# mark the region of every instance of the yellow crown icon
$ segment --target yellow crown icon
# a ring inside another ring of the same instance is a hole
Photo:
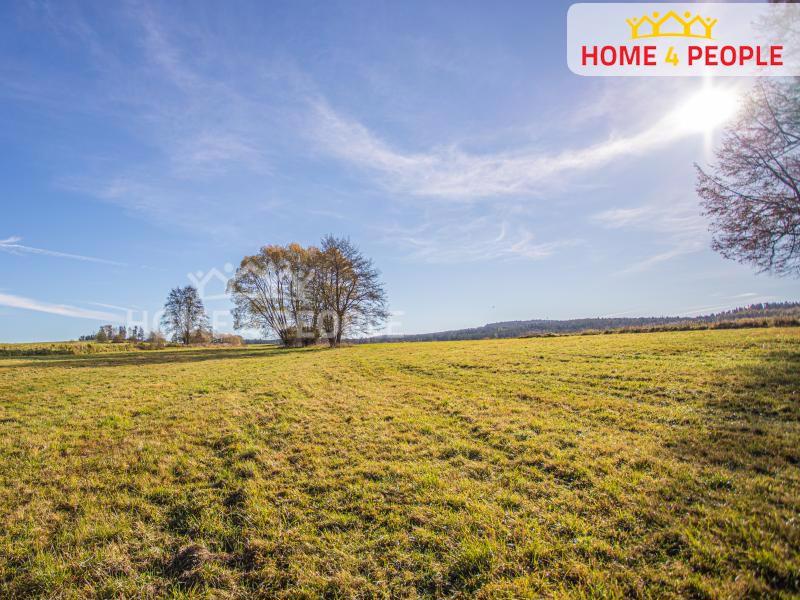
[[[663,37],[680,37],[713,39],[711,33],[718,20],[710,18],[704,18],[697,14],[693,16],[691,12],[685,12],[683,17],[672,10],[662,16],[657,12],[653,12],[651,16],[646,14],[640,18],[625,19],[631,30],[631,39]]]

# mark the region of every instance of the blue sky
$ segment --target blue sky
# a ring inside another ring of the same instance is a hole
[[[710,160],[708,135],[668,119],[704,83],[696,78],[581,78],[566,69],[566,3],[488,2],[95,3],[29,2],[0,4],[0,139],[5,149],[0,160],[0,341],[69,339],[95,330],[102,322],[157,312],[172,286],[192,283],[187,274],[228,273],[230,266],[265,243],[315,243],[326,233],[350,236],[381,268],[393,311],[391,332],[411,333],[471,326],[502,320],[613,315],[698,314],[756,301],[798,299],[798,281],[761,275],[713,254],[693,189],[693,163]],[[220,329],[226,330],[222,284],[213,278],[205,290]]]

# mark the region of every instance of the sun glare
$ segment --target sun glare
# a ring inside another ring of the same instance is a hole
[[[709,134],[717,127],[723,124],[734,116],[739,106],[739,97],[736,91],[731,89],[707,87],[691,96],[678,107],[673,115],[677,126],[681,127],[687,131]]]

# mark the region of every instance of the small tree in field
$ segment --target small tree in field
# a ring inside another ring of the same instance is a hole
[[[113,342],[120,343],[126,341],[127,337],[127,330],[125,326],[119,326],[116,332],[113,337]]]
[[[97,341],[102,342],[108,342],[113,340],[115,334],[112,325],[107,324],[102,326],[101,326],[96,337]]]
[[[726,258],[753,265],[760,270],[782,275],[800,275],[800,79],[791,79],[783,82],[760,83],[749,95],[737,120],[726,129],[721,147],[716,153],[717,163],[708,174],[698,166],[697,191],[702,200],[704,214],[710,217],[713,236],[712,247]]]
[[[164,307],[164,315],[161,322],[166,331],[171,332],[173,340],[185,344],[190,344],[200,331],[208,331],[210,327],[203,303],[199,296],[197,289],[192,286],[178,287],[171,290]]]

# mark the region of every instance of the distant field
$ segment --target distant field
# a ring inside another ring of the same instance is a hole
[[[285,350],[257,347],[0,358],[0,597],[344,598],[697,597],[796,597],[800,592],[800,330],[776,328],[414,344],[366,345],[338,350]]]
[[[59,342],[24,343],[12,344],[0,344],[0,358],[4,357],[50,355],[72,355],[105,353],[110,352],[114,353],[135,350],[137,345],[131,342],[114,343],[81,342],[71,341]]]

